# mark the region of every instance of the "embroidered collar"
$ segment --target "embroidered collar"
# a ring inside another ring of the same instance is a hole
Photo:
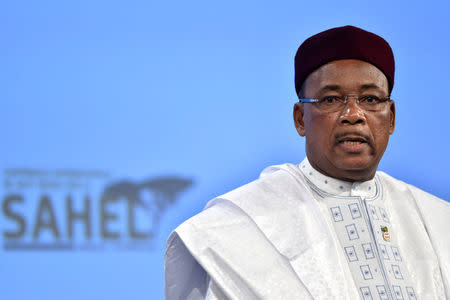
[[[313,190],[324,196],[345,197],[350,197],[355,196],[370,200],[377,198],[380,192],[381,185],[376,174],[373,179],[362,182],[350,182],[344,181],[327,176],[314,169],[310,164],[306,157],[298,166]]]

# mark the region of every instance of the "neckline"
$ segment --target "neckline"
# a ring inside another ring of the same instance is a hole
[[[300,170],[309,184],[317,193],[323,197],[335,197],[339,198],[358,197],[368,200],[374,200],[380,193],[381,185],[377,174],[373,179],[361,182],[350,182],[337,179],[323,174],[312,167],[307,157],[298,165]]]

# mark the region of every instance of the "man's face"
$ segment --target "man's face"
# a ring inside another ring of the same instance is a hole
[[[365,111],[351,97],[343,109],[332,113],[321,111],[316,104],[307,103],[303,104],[297,103],[294,107],[294,121],[299,134],[306,137],[306,154],[312,166],[323,174],[336,178],[348,181],[363,181],[373,178],[380,160],[388,144],[389,135],[393,133],[395,124],[395,107],[392,101],[386,101],[380,111]],[[308,76],[304,83],[303,88],[305,98],[322,98],[326,96],[344,96],[350,94],[355,94],[359,96],[372,95],[384,98],[388,96],[388,83],[384,74],[377,68],[368,62],[352,59],[334,61],[322,66]]]

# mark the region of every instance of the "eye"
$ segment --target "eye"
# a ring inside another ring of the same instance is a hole
[[[321,98],[319,102],[320,104],[325,105],[329,105],[336,104],[343,101],[337,96],[326,96],[322,98]]]
[[[367,95],[360,98],[360,102],[368,104],[377,104],[381,102],[380,98],[376,96],[371,95]]]

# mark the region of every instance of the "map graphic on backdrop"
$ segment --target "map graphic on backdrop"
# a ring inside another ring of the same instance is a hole
[[[86,170],[5,169],[3,173],[2,218],[1,224],[3,249],[7,251],[46,250],[151,250],[153,239],[158,232],[160,219],[170,206],[176,203],[182,193],[194,184],[193,179],[176,176],[160,176],[139,181],[125,180],[112,180],[109,172]]]

